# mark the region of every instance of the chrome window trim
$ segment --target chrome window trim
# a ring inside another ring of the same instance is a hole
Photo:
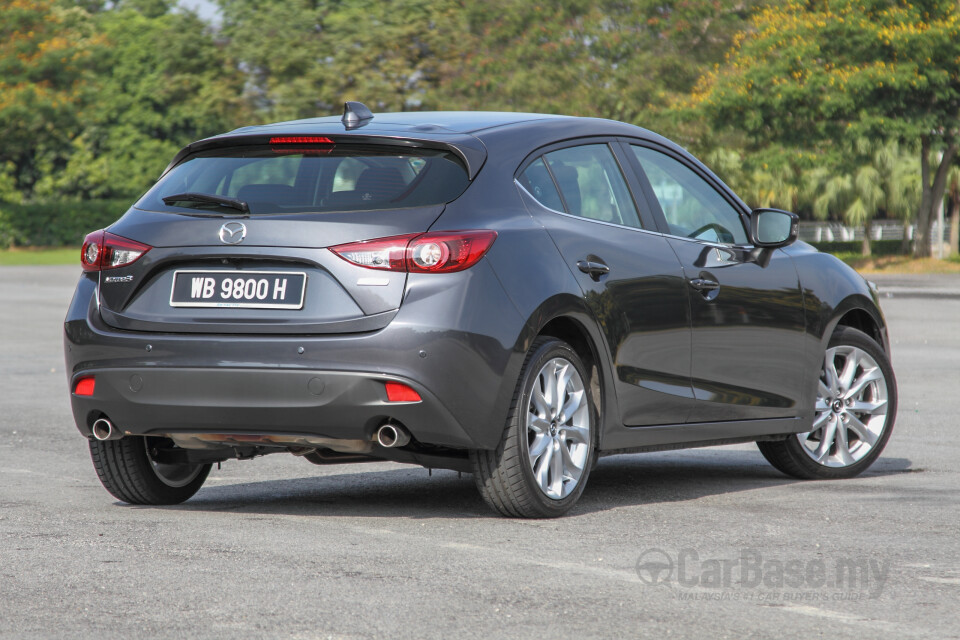
[[[753,245],[749,244],[725,243],[714,241],[697,239],[686,236],[681,236],[667,233],[662,235],[666,237],[673,238],[683,241],[695,243],[710,247],[721,248],[753,248]]]
[[[558,211],[547,206],[542,203],[519,183],[516,177],[514,180],[516,186],[526,194],[544,210],[550,213],[566,217],[568,218],[611,227],[663,237],[665,234],[640,227],[635,227],[602,221],[575,215],[564,212]]]

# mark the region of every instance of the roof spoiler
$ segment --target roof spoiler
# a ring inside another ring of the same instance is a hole
[[[428,135],[415,137],[380,133],[368,135],[350,134],[349,140],[339,139],[334,131],[322,131],[324,137],[331,137],[336,142],[346,142],[356,144],[374,144],[441,149],[453,152],[463,161],[470,181],[474,178],[486,160],[487,154],[486,148],[478,138],[468,134],[446,134],[441,137]],[[226,147],[253,144],[267,144],[271,135],[260,134],[246,135],[239,133],[241,129],[233,133],[223,134],[191,143],[179,151],[160,176],[162,177],[192,153],[220,146]],[[347,101],[344,105],[344,111],[341,122],[347,131],[358,129],[367,125],[374,117],[372,111],[361,102]],[[301,135],[308,132],[298,131],[289,135]],[[310,131],[311,136],[317,132]],[[285,123],[293,125],[297,123]]]
[[[351,133],[347,135],[323,132],[324,137],[328,137],[336,143],[383,145],[391,145],[408,148],[426,148],[450,151],[460,158],[466,168],[469,179],[473,179],[485,162],[487,155],[486,149],[480,140],[467,134],[455,135],[444,135],[442,140],[427,136],[421,138],[404,135],[364,134]],[[197,152],[219,147],[227,147],[249,145],[266,145],[274,134],[238,135],[227,134],[194,142],[181,149],[161,174],[161,178],[190,155]],[[303,135],[303,132],[281,132],[291,135]]]

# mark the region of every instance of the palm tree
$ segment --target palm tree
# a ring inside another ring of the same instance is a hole
[[[851,226],[862,226],[864,230],[861,252],[865,257],[872,254],[870,240],[873,220],[880,211],[896,217],[909,217],[915,207],[919,193],[919,175],[910,156],[902,153],[898,144],[894,142],[877,147],[866,141],[860,141],[857,146],[861,153],[869,152],[869,162],[847,173],[835,173],[824,167],[806,173],[805,193],[813,202],[813,213],[819,219],[827,219],[834,213],[838,213],[841,220]]]
[[[770,207],[774,206],[790,210],[796,210],[801,190],[794,169],[786,164],[771,167],[765,166],[753,171],[750,177],[751,186],[746,195],[754,206],[763,207]]]
[[[797,170],[787,162],[777,161],[771,166],[768,162],[754,168],[753,164],[761,161],[754,159],[745,161],[740,152],[726,148],[717,148],[706,155],[706,163],[737,193],[752,207],[776,207],[792,210],[796,210],[801,192]]]
[[[708,153],[705,158],[706,163],[721,179],[737,193],[744,193],[748,186],[748,181],[743,166],[743,158],[739,152],[725,147],[718,147]]]

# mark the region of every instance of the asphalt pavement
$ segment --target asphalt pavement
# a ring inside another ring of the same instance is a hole
[[[860,478],[834,482],[797,482],[776,472],[751,445],[609,457],[600,461],[577,508],[563,519],[526,521],[498,518],[483,504],[469,476],[389,463],[319,467],[287,454],[222,465],[193,499],[176,507],[134,507],[117,502],[100,486],[70,413],[62,354],[61,322],[79,272],[76,267],[0,267],[0,638],[259,637],[327,638],[663,637],[718,638],[960,638],[960,471],[960,276],[877,277],[890,327],[901,401],[896,428],[882,458]]]

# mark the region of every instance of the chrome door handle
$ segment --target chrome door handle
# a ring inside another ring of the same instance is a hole
[[[702,278],[697,278],[695,279],[689,280],[689,284],[695,289],[701,292],[708,292],[716,290],[720,288],[719,283],[713,280]]]
[[[577,262],[577,266],[580,271],[589,275],[595,280],[597,280],[602,276],[608,274],[610,271],[610,267],[603,263],[593,261],[581,260]]]

